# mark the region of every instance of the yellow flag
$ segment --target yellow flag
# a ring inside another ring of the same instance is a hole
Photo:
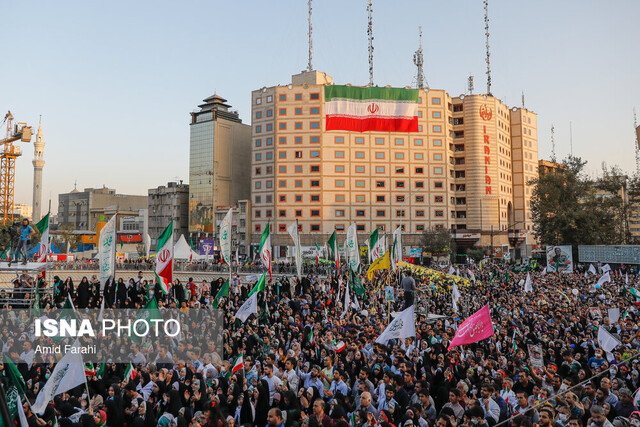
[[[390,264],[389,251],[388,251],[382,256],[375,260],[370,266],[367,272],[367,277],[370,281],[373,276],[373,272],[377,270],[382,270],[390,268]]]

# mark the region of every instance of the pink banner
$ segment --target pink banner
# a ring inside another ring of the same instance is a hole
[[[493,325],[488,304],[482,308],[465,320],[458,328],[454,337],[454,338],[448,348],[448,351],[453,347],[477,342],[490,337],[494,335]]]

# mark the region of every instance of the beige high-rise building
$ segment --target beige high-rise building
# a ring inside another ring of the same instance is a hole
[[[351,223],[356,223],[360,245],[375,228],[390,235],[397,226],[403,227],[404,248],[421,247],[422,233],[428,229],[452,230],[459,246],[505,246],[510,244],[521,247],[526,238],[531,245],[529,204],[530,188],[525,182],[537,175],[536,114],[524,109],[510,109],[496,98],[474,95],[453,98],[444,90],[420,90],[418,112],[419,131],[410,133],[325,131],[324,85],[333,84],[332,77],[317,71],[308,71],[292,76],[292,84],[259,89],[252,92],[252,158],[251,185],[253,242],[259,242],[259,234],[271,223],[275,258],[285,253],[278,246],[292,245],[286,227],[297,219],[303,246],[322,245],[334,230],[343,234]]]

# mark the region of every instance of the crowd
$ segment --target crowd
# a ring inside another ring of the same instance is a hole
[[[361,274],[364,290],[360,295],[343,275],[288,277],[276,275],[258,295],[258,313],[242,322],[234,316],[254,285],[233,276],[228,297],[216,298],[226,278],[210,283],[175,283],[165,295],[158,286],[138,278],[111,280],[101,290],[98,281],[87,279],[78,284],[55,277],[52,296],[40,299],[41,307],[62,306],[70,297],[76,307],[99,307],[103,297],[107,307],[144,307],[149,297],[156,298],[160,307],[201,308],[216,307],[224,312],[223,353],[187,341],[172,347],[152,345],[135,350],[138,358],[131,362],[136,374],[125,379],[126,364],[104,363],[104,369],[88,377],[88,387],[81,386],[55,397],[42,414],[32,414],[30,406],[48,379],[54,364],[23,363],[29,334],[10,338],[3,329],[0,339],[4,351],[19,359],[17,365],[28,387],[23,407],[30,425],[91,426],[147,426],[370,427],[375,426],[464,427],[527,426],[588,427],[640,427],[640,412],[634,397],[640,384],[638,353],[640,346],[640,319],[633,287],[637,276],[620,268],[604,283],[597,283],[600,276],[580,272],[557,275],[530,268],[518,270],[486,262],[482,267],[460,268],[460,273],[476,279],[458,283],[458,312],[452,308],[452,276],[422,271],[378,272],[371,281]],[[494,337],[472,344],[448,349],[458,324],[488,303],[495,331]],[[414,304],[416,337],[379,343],[375,340],[389,323],[392,314]],[[602,328],[621,343],[607,354],[599,343],[598,334]],[[527,274],[531,279],[533,292],[523,291]],[[394,288],[393,302],[383,290],[388,285]],[[618,308],[618,319],[609,310]],[[6,364],[1,367],[6,378]]]

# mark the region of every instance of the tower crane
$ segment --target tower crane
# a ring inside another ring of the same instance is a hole
[[[6,138],[0,139],[0,143],[3,147],[0,153],[0,223],[5,224],[8,222],[13,222],[14,200],[15,176],[15,164],[16,158],[22,155],[20,147],[14,144],[15,141],[30,142],[32,135],[32,128],[25,123],[17,123],[14,127],[12,114],[9,110],[4,119],[2,124],[6,123]]]

